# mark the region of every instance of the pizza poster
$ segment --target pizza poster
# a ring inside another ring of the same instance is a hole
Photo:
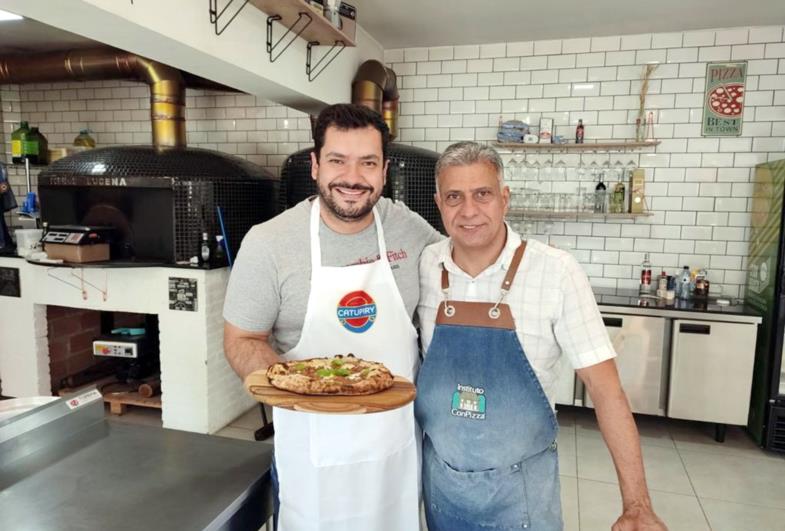
[[[736,63],[708,63],[707,68],[702,133],[703,136],[715,137],[720,136],[740,136],[742,131],[742,121],[747,65],[746,61]]]

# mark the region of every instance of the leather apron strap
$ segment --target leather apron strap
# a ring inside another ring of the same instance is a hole
[[[501,295],[497,303],[454,301],[448,299],[449,281],[449,274],[442,264],[441,282],[442,290],[445,294],[445,299],[440,305],[437,312],[436,325],[450,325],[471,326],[515,330],[515,325],[509,305],[501,303],[511,287],[525,251],[527,242],[523,241],[514,254],[507,272],[501,286]]]

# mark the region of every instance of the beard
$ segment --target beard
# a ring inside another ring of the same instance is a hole
[[[351,185],[340,182],[333,182],[327,185],[318,184],[318,189],[319,197],[328,209],[339,219],[346,222],[351,222],[360,220],[366,217],[372,210],[381,195],[381,191],[377,191],[371,186],[356,184]],[[361,199],[357,202],[345,206],[341,204],[341,200],[337,196],[338,192],[334,190],[339,187],[344,189],[359,190],[364,190],[370,192],[366,199]]]

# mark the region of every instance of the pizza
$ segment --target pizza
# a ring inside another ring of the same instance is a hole
[[[740,115],[743,109],[744,91],[744,84],[725,84],[713,88],[708,95],[708,104],[711,111],[720,116],[734,117]]]
[[[393,386],[393,374],[381,363],[364,360],[349,354],[323,358],[315,358],[275,363],[269,367],[266,374],[269,381],[275,388],[307,395],[364,395],[377,393]]]

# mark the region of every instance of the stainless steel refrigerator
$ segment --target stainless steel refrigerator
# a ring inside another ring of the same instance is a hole
[[[758,444],[774,451],[785,452],[785,365],[783,361],[783,339],[785,328],[785,240],[783,198],[785,190],[785,159],[756,166],[752,207],[751,234],[745,297],[749,305],[762,314],[763,320],[758,332],[751,404],[748,429]]]

